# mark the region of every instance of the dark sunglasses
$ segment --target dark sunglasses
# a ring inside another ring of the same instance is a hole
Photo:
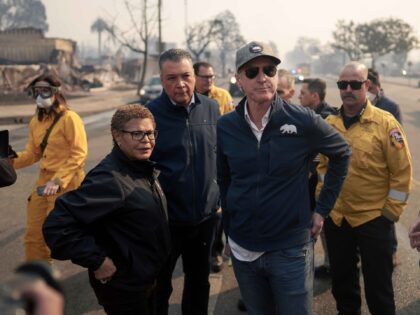
[[[362,86],[367,80],[361,81],[354,80],[348,81],[341,80],[343,81],[337,81],[337,87],[341,90],[346,90],[349,84],[352,90],[360,90]]]
[[[259,74],[260,68],[258,67],[252,67],[245,69],[245,74],[248,79],[254,79]],[[265,66],[261,68],[264,74],[268,76],[269,77],[274,77],[277,73],[277,67],[273,65],[268,65],[270,66]]]

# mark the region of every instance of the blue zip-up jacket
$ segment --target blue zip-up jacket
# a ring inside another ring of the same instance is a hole
[[[221,117],[217,126],[217,147],[218,181],[220,189],[224,228],[228,236],[241,246],[252,251],[271,251],[300,245],[309,241],[312,222],[308,188],[309,163],[318,152],[326,155],[330,161],[328,171],[325,177],[325,183],[314,210],[324,217],[328,215],[334,204],[342,186],[346,174],[351,151],[345,140],[339,135],[337,131],[311,110],[300,106],[291,105],[276,97],[272,109],[269,121],[265,128],[259,144],[244,116],[245,97],[234,111]]]
[[[375,105],[375,106],[381,109],[391,113],[397,120],[402,126],[402,117],[399,105],[384,95],[383,91],[382,90]]]
[[[166,93],[162,92],[161,96],[146,105],[154,116],[159,133],[156,142],[151,159],[157,163],[157,168],[161,171],[159,181],[168,201],[168,207],[169,223],[173,225],[196,225],[212,216],[219,205],[219,191],[216,180],[216,123],[220,115],[218,103],[201,94],[194,93],[195,102],[188,110],[182,106],[174,106]]]

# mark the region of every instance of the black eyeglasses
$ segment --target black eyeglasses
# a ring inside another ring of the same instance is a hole
[[[29,96],[34,98],[35,99],[39,96],[44,99],[50,98],[53,95],[58,91],[58,88],[56,87],[51,86],[49,87],[32,87],[28,90],[28,94]]]
[[[158,130],[150,131],[133,131],[119,130],[124,133],[130,134],[133,140],[140,141],[142,140],[147,136],[149,140],[154,140],[156,139],[158,134]]]
[[[254,79],[259,74],[260,68],[258,67],[252,67],[245,69],[245,74],[248,79]],[[268,65],[270,66],[265,66],[261,68],[264,74],[268,76],[269,77],[274,77],[277,73],[277,67],[273,65]]]
[[[348,81],[347,81],[342,80],[337,82],[337,87],[341,90],[346,90],[349,84],[351,88],[353,90],[360,90],[362,86],[367,80],[361,81],[354,80]]]

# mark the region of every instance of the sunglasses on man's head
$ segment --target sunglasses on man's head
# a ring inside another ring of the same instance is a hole
[[[270,66],[265,66],[261,68],[264,74],[268,76],[269,77],[275,77],[273,76],[277,75],[277,67],[273,65],[268,65]],[[258,67],[252,67],[245,69],[245,74],[248,79],[254,79],[259,74],[260,68]]]
[[[337,82],[337,87],[341,90],[346,90],[349,84],[351,88],[353,90],[360,90],[362,86],[367,80],[361,81],[354,80],[348,81],[342,80]]]

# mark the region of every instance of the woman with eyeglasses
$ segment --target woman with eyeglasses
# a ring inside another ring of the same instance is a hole
[[[150,111],[141,105],[132,104],[122,106],[116,111],[111,120],[111,132],[114,146],[110,154],[91,170],[79,188],[66,194],[57,200],[55,207],[46,220],[43,228],[45,240],[52,250],[52,257],[62,260],[71,259],[73,263],[88,268],[90,282],[99,302],[104,308],[107,314],[154,314],[156,280],[169,255],[170,246],[167,216],[166,200],[157,179],[158,172],[155,168],[155,163],[149,160],[152,153],[157,135],[155,120]]]
[[[85,129],[82,121],[78,114],[69,109],[64,96],[60,90],[61,82],[54,76],[50,74],[44,74],[34,79],[26,88],[36,104],[36,112],[29,124],[28,141],[24,150],[17,153],[17,157],[11,160],[15,169],[26,167],[39,162],[40,169],[39,176],[28,199],[26,225],[24,240],[25,257],[27,261],[42,260],[52,262],[49,250],[42,235],[42,224],[54,205],[56,198],[63,193],[77,188],[80,184],[84,177],[84,165],[87,154],[87,139]]]

